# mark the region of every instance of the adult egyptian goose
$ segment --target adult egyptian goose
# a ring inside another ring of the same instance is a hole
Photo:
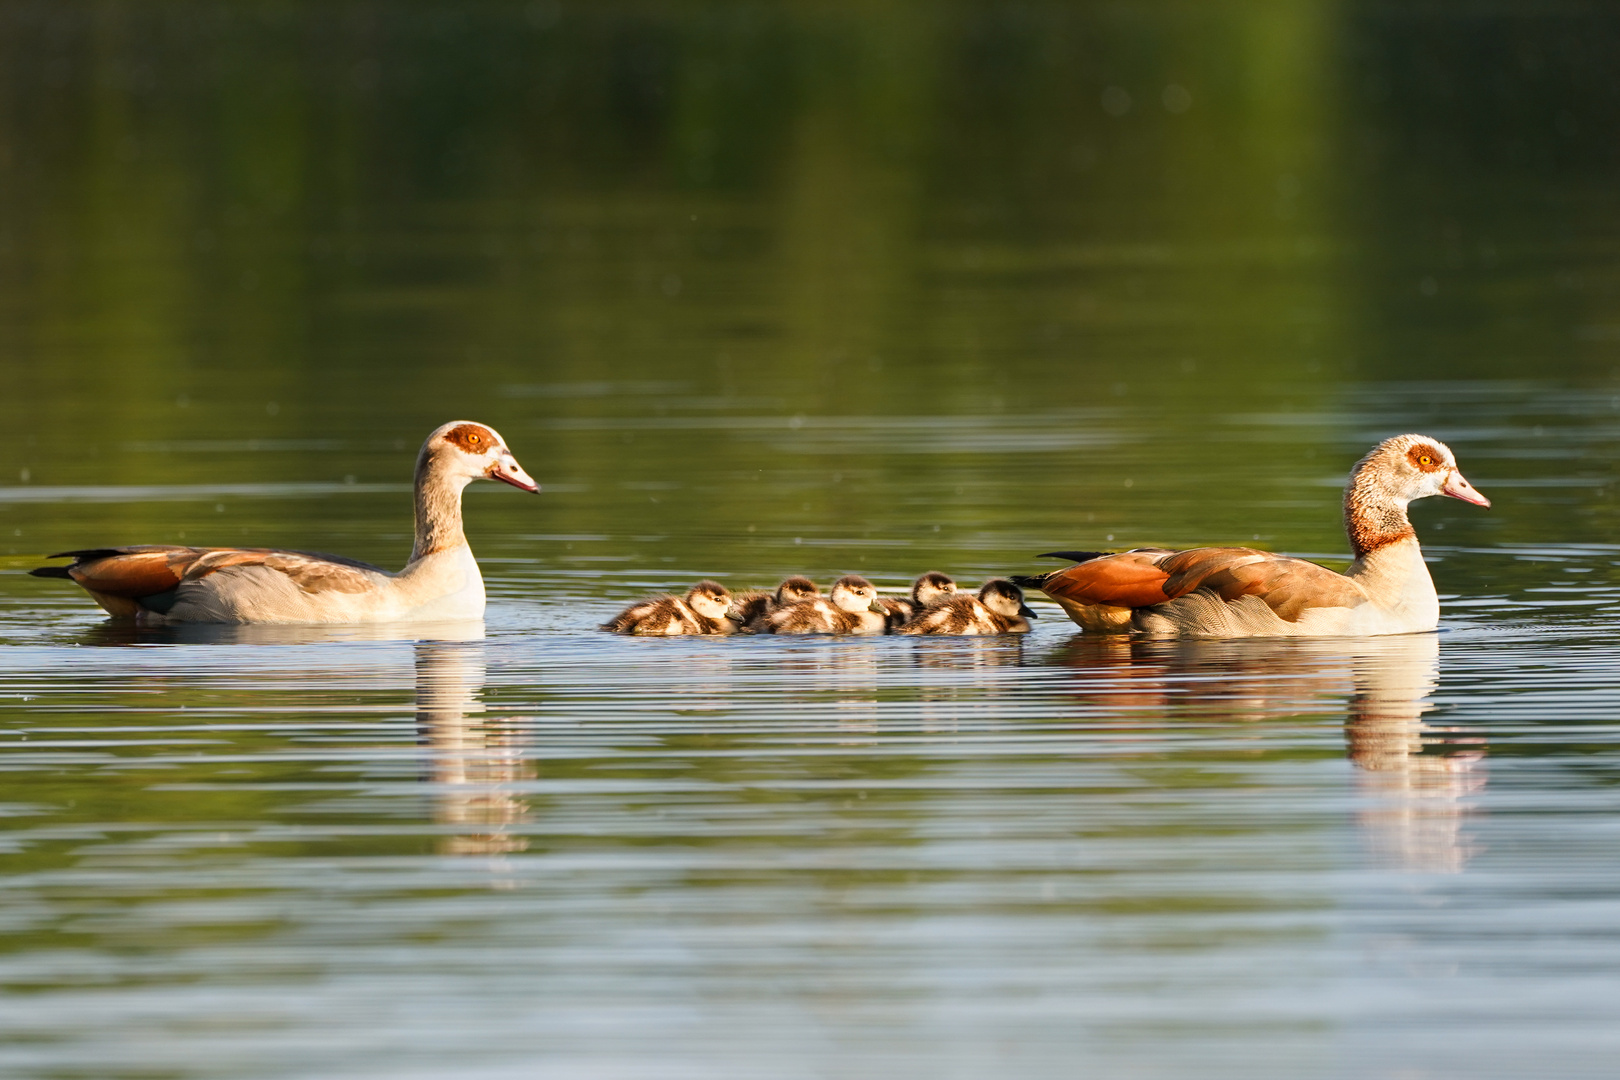
[[[767,616],[761,632],[776,634],[879,635],[886,633],[887,625],[884,610],[878,602],[877,591],[870,581],[858,575],[848,575],[835,582],[828,598],[815,597],[789,605]]]
[[[1438,626],[1439,601],[1406,510],[1412,500],[1440,494],[1487,507],[1491,504],[1459,472],[1452,452],[1441,441],[1410,433],[1383,441],[1354,466],[1344,497],[1344,517],[1355,560],[1343,574],[1309,562],[1247,548],[1141,549],[1114,554],[1060,552],[1053,555],[1081,560],[1078,565],[1044,575],[1013,580],[1039,589],[1059,603],[1078,626],[1093,633],[1137,631],[1162,636],[1238,637],[1300,635],[1364,636],[1432,631]]]
[[[772,613],[792,604],[820,596],[820,589],[810,578],[794,575],[782,581],[774,592],[750,590],[734,595],[731,618],[739,623],[749,632],[769,632],[764,620]]]
[[[654,598],[632,605],[600,628],[607,631],[625,634],[661,636],[702,635],[722,635],[734,633],[738,627],[733,618],[733,598],[725,587],[711,580],[704,580],[691,588],[683,598],[670,595]]]
[[[476,422],[454,421],[433,431],[420,449],[415,470],[415,541],[409,562],[397,575],[348,558],[307,552],[258,548],[208,548],[156,545],[92,549],[60,553],[74,563],[31,570],[35,576],[68,578],[80,584],[110,615],[150,624],[187,623],[251,623],[324,624],[475,619],[484,615],[485,595],[481,574],[462,530],[461,493],[468,483],[482,479],[499,480],[531,493],[539,491],[494,429]]]
[[[1011,580],[997,578],[986,582],[976,596],[953,591],[942,595],[894,632],[901,635],[939,635],[986,636],[1013,633],[1028,633],[1031,629],[1029,620],[1038,617],[1024,602],[1023,593]]]

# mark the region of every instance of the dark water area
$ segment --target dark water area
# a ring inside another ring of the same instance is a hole
[[[0,821],[0,1075],[25,1077],[1600,1077],[1620,1051],[1620,662],[1620,272],[1620,14],[1585,4],[539,3],[15,3],[0,11]],[[1338,495],[1350,465],[1379,439],[1409,430],[1446,440],[1492,509],[1433,499],[1412,509],[1443,603],[1440,633],[1387,639],[1160,642],[1082,636],[1051,603],[1026,639],[621,639],[593,629],[629,600],[713,575],[735,589],[859,571],[892,592],[930,568],[969,582],[1045,568],[1038,551],[1240,543],[1345,565]],[[109,623],[77,589],[25,575],[51,551],[127,542],[286,546],[401,566],[410,548],[410,466],[426,431],[458,416],[494,424],[545,491],[470,490],[467,528],[492,598],[482,626],[136,629]]]

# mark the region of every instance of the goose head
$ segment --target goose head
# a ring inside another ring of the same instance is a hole
[[[775,600],[778,606],[786,606],[805,600],[812,599],[820,595],[819,587],[807,577],[795,575],[783,580],[775,592]]]
[[[832,588],[830,598],[833,605],[843,611],[854,614],[869,611],[882,613],[885,611],[878,599],[877,589],[870,581],[858,575],[848,575],[839,579]]]
[[[920,607],[926,607],[956,591],[956,583],[948,576],[939,572],[928,572],[916,579],[912,591],[912,598]]]
[[[1438,495],[1451,497],[1488,508],[1491,502],[1476,490],[1459,471],[1454,455],[1444,443],[1424,435],[1408,434],[1391,438],[1378,445],[1358,464],[1352,475],[1351,486],[1370,495],[1381,496],[1403,507],[1413,500]]]
[[[698,614],[706,618],[718,620],[727,616],[732,606],[731,594],[722,584],[706,579],[691,588],[685,598],[687,605]]]
[[[987,581],[981,588],[978,594],[979,602],[995,614],[1010,618],[1021,616],[1027,619],[1035,619],[1039,616],[1025,604],[1023,594],[1020,588],[1009,580],[997,578]]]
[[[428,436],[419,453],[417,475],[419,479],[430,473],[457,483],[459,487],[474,480],[486,479],[504,482],[532,494],[541,488],[528,475],[509,450],[500,435],[492,427],[472,421],[453,421],[438,428]]]

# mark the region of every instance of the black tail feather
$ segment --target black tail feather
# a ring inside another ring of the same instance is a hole
[[[1046,574],[1025,576],[1013,575],[1009,579],[1021,589],[1041,589],[1043,584],[1052,575]]]
[[[91,560],[121,554],[123,550],[114,548],[105,548],[101,549],[86,549],[54,553],[45,557],[54,559],[59,558],[70,558],[75,561],[69,565],[40,567],[29,571],[32,576],[47,578],[61,578],[71,580],[70,568]]]
[[[1060,551],[1040,554],[1036,558],[1060,558],[1069,560],[1076,563],[1081,563],[1102,557],[1111,553],[1092,551]]]

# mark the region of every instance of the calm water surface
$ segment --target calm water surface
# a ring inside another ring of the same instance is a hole
[[[1454,16],[1280,0],[1262,5],[851,5],[227,5],[17,5],[0,19],[0,420],[0,1074],[23,1077],[1608,1077],[1620,1047],[1620,521],[1620,174],[1613,148],[1620,23],[1600,9],[1495,6]],[[631,599],[714,575],[735,588],[858,571],[896,592],[929,568],[975,584],[1053,549],[1242,542],[1344,565],[1338,489],[1375,440],[1412,429],[1447,440],[1492,510],[1432,499],[1412,511],[1444,602],[1440,634],[1377,640],[1159,643],[1083,638],[1052,604],[1024,640],[633,640],[591,629]],[[457,415],[496,424],[545,492],[470,491],[467,526],[492,594],[486,623],[408,628],[118,628],[71,588],[25,576],[51,550],[120,542],[288,545],[399,565],[409,550],[410,461],[426,430]]]

